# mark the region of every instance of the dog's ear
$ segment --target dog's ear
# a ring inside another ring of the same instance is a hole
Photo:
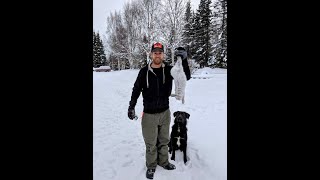
[[[179,111],[177,111],[173,113],[173,116],[176,117],[176,116]]]
[[[189,119],[190,115],[189,113],[184,113],[186,114],[186,118]]]

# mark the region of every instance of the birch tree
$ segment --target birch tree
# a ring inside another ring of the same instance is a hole
[[[167,53],[167,55],[171,55],[171,63],[174,64],[174,49],[179,46],[185,46],[182,43],[183,28],[185,23],[184,16],[186,3],[185,0],[162,0],[161,3],[162,3],[161,14],[162,19],[161,24],[161,31],[163,39],[164,44],[166,44],[166,48],[170,50],[170,53]]]

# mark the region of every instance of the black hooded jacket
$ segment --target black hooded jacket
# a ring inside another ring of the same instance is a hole
[[[172,66],[163,64],[160,68],[151,68],[150,64],[140,69],[138,76],[134,84],[132,91],[131,100],[129,103],[129,108],[134,108],[136,104],[141,92],[142,92],[143,100],[144,112],[153,114],[154,113],[159,113],[164,111],[169,108],[169,96],[171,95],[172,87],[172,82],[173,78],[170,73]],[[184,71],[186,75],[187,80],[191,79],[190,70],[186,60],[183,60],[182,63]]]

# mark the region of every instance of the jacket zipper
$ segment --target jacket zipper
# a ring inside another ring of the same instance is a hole
[[[156,96],[157,100],[156,107],[155,108],[159,107],[158,106],[159,98],[159,80],[157,75],[152,71],[151,72],[156,76],[157,82],[157,98]]]
[[[156,107],[158,107],[159,95],[159,81],[157,76],[156,75],[157,81],[157,102]]]

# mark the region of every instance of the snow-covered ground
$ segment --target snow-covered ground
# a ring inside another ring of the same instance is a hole
[[[143,108],[142,99],[142,95],[140,95],[135,109],[140,118],[136,121],[129,120],[127,116],[127,110],[131,95],[133,85],[139,70],[121,70],[123,71],[103,72],[93,72],[93,153],[93,164],[94,180],[139,180],[146,179],[145,174],[146,169],[145,164],[145,147],[141,130],[141,116]],[[183,162],[182,152],[176,150],[176,161],[172,161],[169,153],[169,161],[176,165],[177,169],[172,171],[165,170],[158,165],[154,178],[156,180],[227,180],[227,69],[213,69],[211,79],[190,79],[187,83],[186,89],[185,104],[178,101],[173,97],[170,97],[170,107],[172,118],[171,127],[173,122],[173,112],[180,110],[188,112],[191,115],[188,123],[188,142],[187,155],[190,159],[186,165]]]
[[[194,72],[191,76],[193,79],[199,78],[200,79],[204,79],[211,78],[215,76],[215,74],[222,74],[220,73],[224,74],[226,73],[226,69],[222,69],[218,68],[213,69],[208,67],[204,67],[206,68],[199,69]]]

